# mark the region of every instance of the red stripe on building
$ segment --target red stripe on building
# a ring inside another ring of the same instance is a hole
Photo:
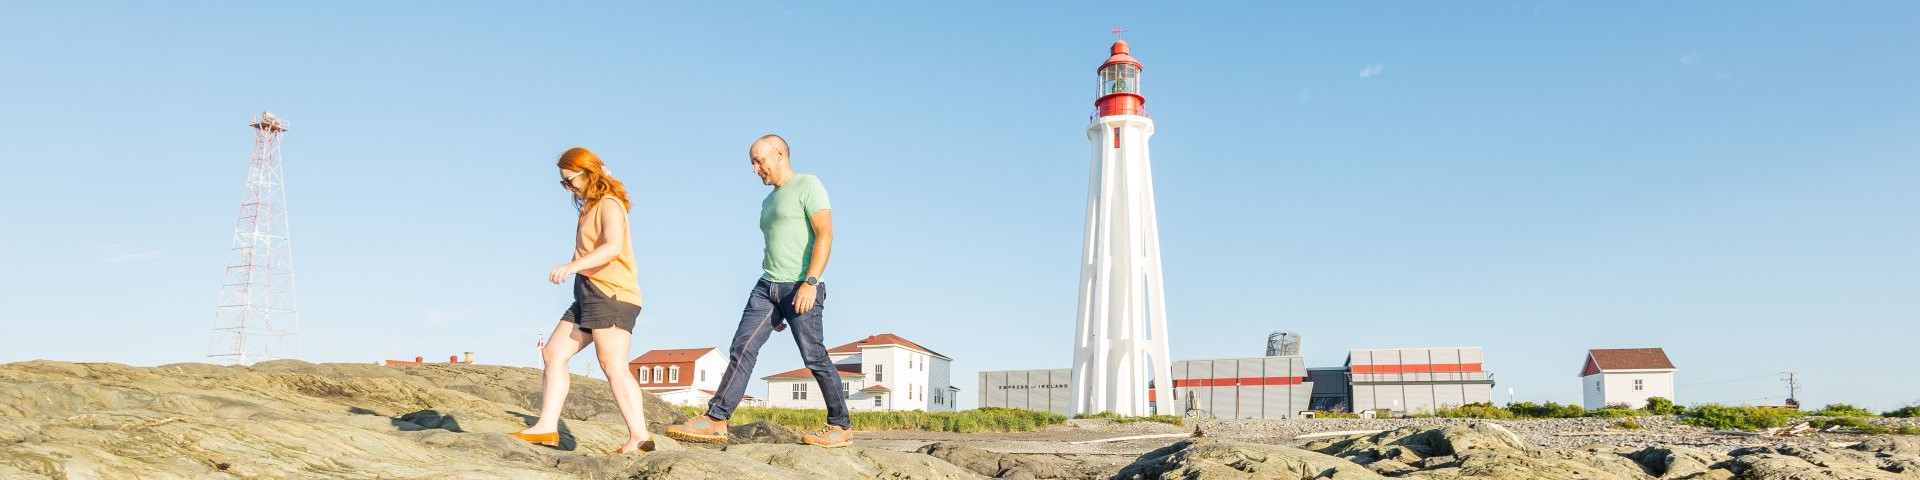
[[[1476,363],[1458,363],[1454,364],[1434,364],[1376,365],[1351,365],[1351,373],[1358,374],[1390,374],[1413,373],[1447,373],[1482,372],[1482,364]]]
[[[1174,381],[1174,388],[1199,387],[1249,386],[1272,385],[1298,385],[1304,383],[1305,377],[1249,377],[1245,378],[1186,379]]]

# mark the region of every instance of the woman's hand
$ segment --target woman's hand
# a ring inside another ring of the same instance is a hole
[[[549,281],[557,285],[562,283],[570,276],[580,271],[572,262],[557,266],[549,272]]]

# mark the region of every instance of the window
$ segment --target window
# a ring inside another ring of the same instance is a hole
[[[873,407],[883,407],[883,397],[879,395],[875,395],[873,398]]]
[[[875,368],[874,373],[875,375],[874,379],[876,383],[884,382],[884,364],[877,364],[873,367]]]
[[[791,399],[796,400],[808,400],[808,394],[807,383],[803,382],[796,382],[791,385]]]
[[[651,383],[650,368],[642,367],[638,369],[636,374],[638,383],[644,384]]]
[[[676,383],[680,381],[680,366],[672,366],[669,370],[668,383]]]
[[[907,387],[906,393],[908,394],[909,400],[914,400],[914,391],[913,386],[910,382]]]
[[[1643,380],[1641,379],[1634,379],[1634,391],[1640,391],[1644,389]]]
[[[944,404],[944,395],[938,390],[933,391],[933,403],[937,405]]]
[[[850,396],[853,391],[853,384],[850,382],[842,382],[844,389],[844,396]]]
[[[652,376],[656,382],[664,382],[665,377],[662,368],[658,366],[654,366],[652,369]]]
[[[705,372],[707,371],[703,369],[698,371],[698,381],[702,382],[706,382],[706,377]]]

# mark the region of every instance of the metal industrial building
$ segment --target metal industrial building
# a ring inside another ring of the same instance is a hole
[[[1251,358],[1177,361],[1172,366],[1173,386],[1177,403],[1185,411],[1168,413],[1204,416],[1216,418],[1255,419],[1297,418],[1301,412],[1311,410],[1310,401],[1314,387],[1308,379],[1308,370],[1300,356],[1272,356]]]
[[[1158,412],[1159,402],[1153,402],[1157,413],[1217,418],[1260,419],[1298,418],[1306,411],[1359,412],[1385,410],[1398,414],[1430,413],[1440,407],[1492,401],[1494,376],[1484,369],[1481,347],[1456,347],[1452,348],[1350,349],[1345,366],[1308,368],[1300,355],[1177,361],[1170,366],[1175,400],[1169,407],[1174,411]],[[1039,410],[1070,415],[1070,369],[980,372],[980,406]],[[1297,342],[1289,352],[1298,352]]]
[[[980,373],[980,407],[1016,408],[1051,412],[1062,415],[1071,415],[1070,381],[1072,369],[1049,369],[1043,370],[989,371]]]
[[[1494,375],[1484,371],[1482,350],[1477,347],[1453,348],[1377,349],[1351,349],[1346,363],[1351,391],[1350,412],[1385,409],[1404,414],[1431,412],[1441,406],[1455,406],[1480,402],[1492,402]]]

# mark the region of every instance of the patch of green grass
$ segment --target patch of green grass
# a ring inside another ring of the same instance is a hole
[[[1784,426],[1798,412],[1790,412],[1784,409],[1747,406],[1731,406],[1716,404],[1705,404],[1689,408],[1681,417],[1681,421],[1686,424],[1715,429],[1729,429],[1745,431],[1754,431]]]
[[[1638,430],[1643,428],[1643,425],[1637,421],[1633,420],[1623,420],[1612,425],[1616,428],[1628,430]]]
[[[982,408],[955,412],[893,411],[851,412],[849,416],[855,430],[914,430],[964,433],[1029,431],[1066,422],[1065,416],[1046,412],[999,408]],[[735,410],[728,423],[736,425],[765,420],[798,431],[817,429],[826,425],[826,412],[822,409],[798,409],[755,407],[743,407]],[[702,415],[706,410],[702,407],[683,406],[678,409],[689,416]]]
[[[1349,412],[1325,411],[1317,411],[1313,414],[1315,419],[1358,419],[1362,417],[1359,413]]]
[[[1810,412],[1809,415],[1835,417],[1872,417],[1879,416],[1874,413],[1863,408],[1848,404],[1840,403],[1836,403],[1827,405],[1821,409],[1816,411]]]
[[[1893,418],[1911,418],[1920,417],[1920,403],[1915,403],[1888,412],[1884,412],[1881,416]]]
[[[1586,410],[1579,405],[1563,405],[1551,401],[1544,404],[1536,404],[1532,402],[1521,402],[1509,404],[1506,408],[1520,418],[1574,418],[1587,416]]]
[[[1832,427],[1837,427],[1848,430],[1857,430],[1871,434],[1891,434],[1893,430],[1873,424],[1859,417],[1831,417],[1829,418],[1817,418],[1809,422],[1810,427],[1823,430]]]
[[[1896,427],[1893,431],[1893,433],[1901,435],[1920,435],[1920,427],[1914,426],[1903,426]]]
[[[1609,406],[1602,409],[1587,411],[1584,416],[1591,417],[1618,418],[1644,416],[1651,414],[1650,411],[1621,406]]]
[[[1443,405],[1432,413],[1432,417],[1453,418],[1505,419],[1516,418],[1515,412],[1499,407],[1487,402],[1479,403],[1472,403],[1455,407]]]
[[[1102,413],[1077,415],[1073,418],[1080,419],[1104,419],[1123,424],[1141,422],[1155,422],[1178,426],[1184,426],[1184,420],[1181,416],[1171,415],[1133,416],[1122,416],[1109,412],[1100,412]]]

